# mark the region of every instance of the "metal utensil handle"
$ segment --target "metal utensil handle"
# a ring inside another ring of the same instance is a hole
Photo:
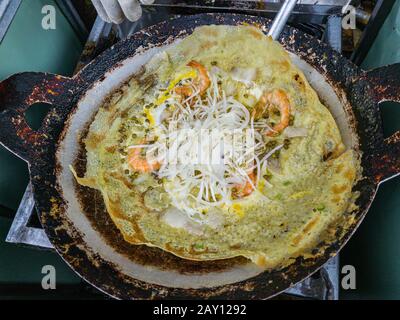
[[[21,158],[26,161],[35,161],[37,153],[48,138],[47,132],[48,122],[44,121],[40,129],[36,131],[31,129],[25,118],[25,113],[31,105],[40,102],[51,104],[54,107],[52,112],[47,113],[55,117],[61,112],[60,107],[62,99],[68,101],[64,94],[67,90],[70,79],[54,74],[35,72],[23,72],[25,73],[14,74],[0,83],[0,144],[2,145]]]
[[[290,16],[297,2],[297,0],[286,0],[283,4],[280,10],[277,14],[274,20],[268,33],[269,34],[267,35],[272,37],[272,39],[276,40],[278,39]]]
[[[386,101],[390,101],[400,103],[400,62],[392,65],[380,67],[366,72],[360,78],[366,78],[369,82],[371,86],[371,90],[377,103],[381,103]],[[374,155],[373,162],[373,166],[375,169],[375,177],[377,182],[383,182],[400,174],[400,129],[391,136],[384,140],[380,150]]]

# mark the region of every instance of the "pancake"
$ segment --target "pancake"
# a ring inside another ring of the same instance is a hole
[[[305,255],[332,234],[326,231],[331,226],[341,222],[345,213],[354,209],[355,196],[351,190],[360,175],[359,157],[354,150],[346,149],[335,121],[327,108],[323,105],[303,74],[292,62],[287,52],[277,43],[252,26],[204,26],[196,29],[192,34],[153,57],[138,74],[132,77],[101,106],[89,128],[85,141],[87,164],[85,177],[75,177],[79,184],[99,190],[102,194],[108,213],[126,241],[132,244],[158,247],[185,259],[205,261],[244,256],[263,268],[275,268],[285,266],[301,255]]]

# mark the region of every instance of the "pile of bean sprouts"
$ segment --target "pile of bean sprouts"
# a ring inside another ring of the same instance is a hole
[[[261,120],[255,122],[246,106],[231,96],[227,97],[224,91],[219,87],[217,75],[210,73],[211,83],[205,94],[201,95],[194,81],[190,82],[193,94],[182,102],[180,96],[173,93],[160,107],[165,115],[163,121],[156,128],[157,140],[149,144],[131,146],[131,148],[146,148],[146,154],[149,161],[157,161],[162,165],[156,173],[164,182],[164,186],[170,197],[173,205],[185,213],[193,220],[201,222],[205,212],[212,207],[232,204],[233,198],[233,190],[249,182],[255,191],[261,175],[266,169],[268,158],[283,146],[280,145],[268,152],[265,147],[264,132],[271,129],[265,121]],[[255,180],[250,179],[249,174],[253,172],[256,176]]]

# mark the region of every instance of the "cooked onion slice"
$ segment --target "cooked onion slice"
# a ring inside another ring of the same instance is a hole
[[[307,136],[307,130],[306,128],[302,128],[289,126],[284,131],[284,135],[288,138],[303,137]]]
[[[253,80],[255,80],[257,72],[257,68],[246,68],[234,67],[231,72],[232,79],[243,83],[247,85],[251,85]]]

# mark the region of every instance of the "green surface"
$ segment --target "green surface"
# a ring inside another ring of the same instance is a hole
[[[400,299],[400,216],[400,176],[384,183],[380,188],[375,200],[367,216],[357,232],[341,253],[341,265],[352,264],[356,269],[357,290],[342,290],[340,298],[351,299]],[[363,65],[363,69],[369,69],[393,63],[400,62],[400,1],[397,1],[379,34]],[[381,106],[383,117],[385,135],[388,136],[400,128],[400,104],[386,103]]]
[[[13,244],[2,243],[0,248],[0,274],[1,278],[0,287],[1,292],[1,283],[36,283],[40,286],[43,275],[42,276],[41,270],[44,265],[51,265],[55,267],[56,271],[56,277],[57,283],[67,284],[80,282],[80,278],[75,275],[66,265],[59,255],[51,251],[47,251],[25,247],[19,247]],[[10,220],[0,217],[0,238],[5,239],[11,223]]]
[[[67,21],[56,6],[56,30],[44,30],[41,26],[42,15],[41,10],[44,5],[55,5],[53,0],[23,0],[21,5],[4,39],[0,44],[0,81],[14,73],[25,71],[45,71],[65,75],[71,75],[82,50],[82,45]],[[42,277],[41,270],[42,266],[48,264],[55,266],[57,273],[57,283],[77,283],[81,281],[68,267],[56,253],[40,251],[34,249],[18,247],[4,242],[11,220],[0,217],[0,292],[2,283],[32,283],[40,286]],[[28,171],[25,163],[0,146],[0,204],[15,210],[19,204],[28,181]],[[40,125],[40,121],[45,113],[46,107],[36,105],[33,110],[29,112],[29,122],[35,129]]]
[[[67,21],[57,8],[55,30],[43,30],[41,24],[43,16],[41,12],[43,6],[47,4],[54,5],[54,1],[42,0],[23,0],[21,5],[5,37],[0,45],[0,81],[14,73],[25,71],[44,71],[67,75],[71,74],[82,49],[82,45]],[[27,166],[23,162],[0,147],[0,204],[16,210],[28,180]],[[37,120],[41,117],[37,115],[33,121]]]

